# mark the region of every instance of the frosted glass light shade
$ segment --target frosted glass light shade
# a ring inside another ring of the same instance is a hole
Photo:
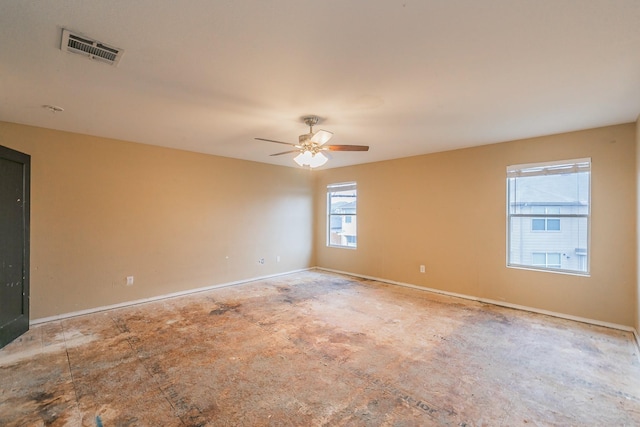
[[[311,142],[315,142],[319,145],[322,145],[326,143],[332,137],[333,133],[328,131],[323,130],[319,130],[313,136],[312,135]]]
[[[323,154],[320,151],[311,157],[309,164],[311,168],[313,168],[318,167],[323,165],[327,162],[328,158]]]
[[[323,154],[319,152],[314,154],[310,151],[306,151],[297,155],[294,160],[299,166],[303,166],[308,165],[312,168],[318,167],[324,165],[329,159]]]
[[[301,153],[294,158],[294,161],[300,166],[304,166],[310,164],[311,159],[313,155],[310,151],[306,151],[303,153]]]

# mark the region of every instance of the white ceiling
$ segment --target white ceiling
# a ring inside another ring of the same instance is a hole
[[[355,164],[634,121],[640,112],[640,0],[323,0],[134,0],[0,0],[0,120],[268,163],[297,167],[290,156],[269,157],[287,147],[252,139],[258,137],[296,142],[298,135],[309,131],[299,117],[313,113],[325,119],[317,128],[335,132],[331,143],[371,145],[370,152],[335,152],[325,168]],[[126,50],[118,66],[114,67],[59,50],[63,27]],[[55,114],[42,108],[45,103],[61,106],[66,111]]]

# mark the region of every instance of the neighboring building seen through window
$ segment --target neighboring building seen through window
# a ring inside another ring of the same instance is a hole
[[[590,159],[578,159],[540,164],[515,165],[507,167],[508,219],[508,265],[513,266],[587,274],[589,270],[588,258],[590,209]]]
[[[328,226],[328,233],[327,242],[328,246],[356,248],[357,244],[356,209],[357,203],[357,194],[356,183],[342,183],[327,186]]]

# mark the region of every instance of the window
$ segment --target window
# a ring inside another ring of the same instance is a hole
[[[507,167],[507,207],[508,235],[507,262],[508,266],[588,274],[589,270],[588,256],[589,246],[590,200],[590,159],[578,159],[540,164],[515,165]]]
[[[357,194],[356,183],[342,183],[327,186],[328,226],[327,245],[334,247],[346,247],[353,248],[357,247],[356,206],[357,208]]]

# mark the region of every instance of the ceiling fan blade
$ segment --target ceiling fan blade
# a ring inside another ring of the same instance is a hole
[[[279,141],[256,137],[256,138],[253,139],[269,142],[278,143],[287,145],[296,146],[297,144],[290,143],[286,142]]]
[[[300,152],[300,150],[292,150],[288,151],[272,154],[269,156],[277,156],[291,153]]]
[[[312,136],[311,141],[317,143],[318,145],[322,145],[329,141],[333,135],[333,133],[328,131],[323,130],[319,130]]]
[[[369,150],[369,146],[357,145],[330,145],[322,148],[331,151],[367,151]]]

